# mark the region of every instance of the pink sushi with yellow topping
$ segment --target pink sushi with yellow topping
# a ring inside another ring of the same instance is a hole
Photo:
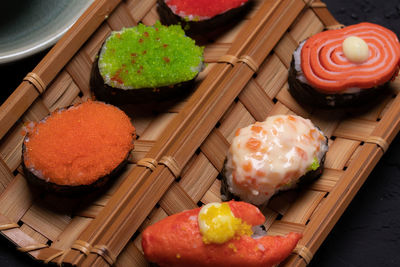
[[[176,267],[216,267],[233,266],[262,267],[275,266],[289,256],[302,236],[301,233],[292,232],[285,236],[268,236],[265,232],[257,230],[257,237],[253,232],[254,227],[264,223],[265,218],[258,208],[248,203],[242,202],[231,201],[220,203],[210,203],[199,208],[172,215],[146,228],[142,234],[142,246],[146,259],[161,266]]]
[[[259,122],[237,130],[230,147],[224,169],[223,194],[232,194],[245,201],[258,205],[265,203],[277,192],[295,187],[300,180],[318,177],[322,172],[324,159],[328,148],[327,139],[319,128],[315,126],[310,120],[294,115],[278,115],[269,117],[263,122]]]

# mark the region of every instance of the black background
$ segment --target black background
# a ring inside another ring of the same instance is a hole
[[[400,266],[400,148],[400,136],[393,141],[389,149],[380,161],[315,255],[310,265],[314,267],[321,266]],[[400,0],[324,0],[328,8],[339,22],[348,25],[364,21],[374,22],[391,29],[400,37]],[[25,75],[35,67],[47,51],[45,51],[32,57],[16,62],[5,65],[0,65],[0,103],[2,103],[20,83]],[[17,251],[13,245],[2,236],[0,236],[0,266],[42,266],[24,254]]]

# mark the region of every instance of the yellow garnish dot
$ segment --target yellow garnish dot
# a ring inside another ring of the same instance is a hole
[[[234,238],[240,238],[240,236],[246,235],[251,236],[253,233],[251,229],[251,225],[244,222],[239,218],[236,218],[233,214],[228,204],[226,203],[211,203],[202,207],[199,214],[198,219],[200,231],[202,235],[203,242],[206,244],[214,243],[218,244],[222,244]]]
[[[180,254],[176,254],[176,258],[179,259],[181,258],[181,255]]]

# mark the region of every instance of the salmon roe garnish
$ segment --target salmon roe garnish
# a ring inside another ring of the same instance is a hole
[[[235,133],[235,136],[239,136],[241,130],[242,129],[238,128]]]
[[[254,132],[259,133],[263,130],[262,126],[254,125],[252,127],[251,125],[251,130]]]
[[[247,172],[250,172],[252,169],[252,163],[249,161],[247,162],[243,165],[243,169]]]
[[[260,148],[261,144],[261,141],[257,139],[250,137],[246,144],[246,146],[247,148],[252,151],[256,151]]]
[[[101,102],[90,101],[64,110],[54,112],[43,121],[36,124],[24,140],[25,149],[24,162],[28,169],[38,171],[42,179],[61,185],[87,185],[108,174],[118,166],[125,159],[132,148],[135,135],[135,130],[128,116],[118,108]]]

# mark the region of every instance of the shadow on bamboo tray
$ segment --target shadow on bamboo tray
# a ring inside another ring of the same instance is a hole
[[[285,234],[291,231],[303,232],[297,251],[281,265],[304,265],[308,263],[399,130],[399,81],[392,82],[392,88],[374,108],[361,112],[347,111],[332,113],[301,106],[288,93],[288,71],[293,51],[302,40],[325,29],[340,26],[322,2],[297,0],[254,1],[254,5],[241,21],[222,33],[201,41],[205,47],[205,60],[209,64],[197,79],[195,91],[188,98],[161,106],[149,113],[125,107],[135,126],[139,137],[127,168],[108,190],[97,197],[62,201],[56,196],[37,194],[28,187],[21,170],[21,132],[24,122],[40,120],[53,110],[89,99],[91,95],[89,84],[91,66],[102,43],[111,31],[135,25],[139,22],[150,25],[159,20],[156,1],[103,1],[95,2],[27,77],[2,106],[0,112],[1,157],[0,162],[0,231],[20,250],[41,261],[88,266],[104,266],[113,264],[121,266],[147,266],[140,244],[142,230],[147,226],[169,215],[204,204],[220,200],[220,172],[231,140],[236,129],[275,114],[296,114],[309,118],[328,135],[330,148],[326,157],[325,170],[321,178],[300,190],[286,192],[277,196],[262,210],[268,220],[264,225],[269,234]],[[55,202],[54,197],[63,209],[50,207],[46,204]]]

